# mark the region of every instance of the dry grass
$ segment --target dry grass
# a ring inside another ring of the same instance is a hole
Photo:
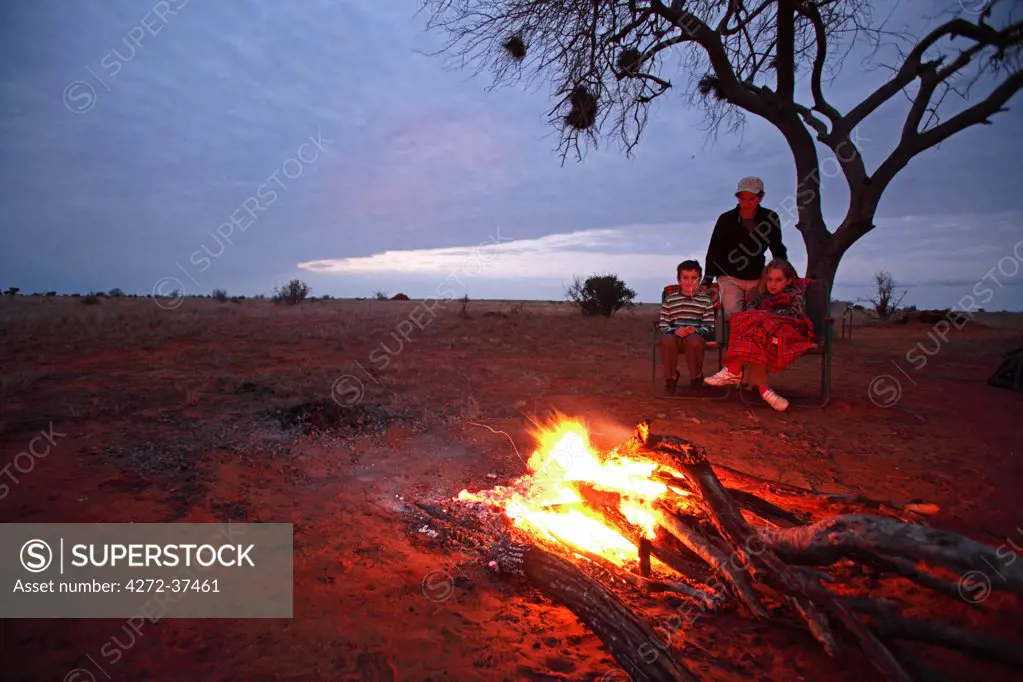
[[[475,419],[486,409],[472,393],[474,385],[513,381],[535,396],[550,388],[550,380],[539,364],[509,373],[509,360],[554,352],[569,357],[582,345],[624,336],[643,343],[636,321],[649,312],[628,312],[613,320],[586,320],[585,331],[580,329],[581,316],[566,304],[507,302],[471,302],[464,317],[461,303],[332,300],[285,307],[266,300],[248,300],[240,304],[188,299],[176,310],[164,310],[149,299],[104,299],[100,305],[85,306],[76,298],[49,299],[20,297],[2,301],[0,324],[6,329],[0,344],[0,358],[6,369],[1,390],[10,404],[39,408],[59,418],[113,418],[159,407],[183,409],[228,399],[242,383],[254,386],[260,408],[270,410],[305,401],[330,399],[332,384],[343,374],[356,374],[366,386],[367,399],[398,411],[418,411],[424,423],[449,420],[455,414]]]
[[[248,300],[240,304],[222,303],[206,299],[186,300],[177,310],[163,310],[150,299],[105,299],[101,305],[85,306],[76,298],[42,299],[23,297],[5,300],[0,308],[0,324],[6,329],[0,348],[5,352],[51,352],[69,348],[70,339],[79,350],[154,348],[164,342],[251,339],[253,334],[270,344],[308,340],[336,344],[340,351],[353,344],[368,343],[379,337],[389,337],[398,324],[413,315],[421,321],[407,336],[435,335],[441,325],[448,329],[455,319],[464,322],[458,331],[476,332],[484,321],[489,328],[500,322],[535,332],[551,323],[553,317],[561,322],[578,321],[579,314],[570,305],[544,302],[503,302],[473,301],[468,305],[469,318],[459,316],[460,301],[442,302],[337,300],[310,302],[295,306],[278,305],[268,300]],[[636,310],[619,313],[622,321],[656,314],[656,306],[637,306]],[[436,310],[436,318],[427,308]]]

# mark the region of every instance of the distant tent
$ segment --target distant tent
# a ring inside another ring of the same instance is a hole
[[[989,379],[987,383],[991,386],[1011,389],[1016,391],[1023,392],[1023,358],[1023,347],[1008,352],[1001,365]]]

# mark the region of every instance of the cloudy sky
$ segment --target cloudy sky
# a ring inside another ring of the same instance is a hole
[[[744,175],[760,175],[767,183],[766,205],[781,212],[791,258],[801,270],[807,261],[801,236],[780,206],[795,190],[793,163],[778,132],[752,118],[741,136],[722,134],[715,141],[700,129],[701,112],[684,108],[680,95],[666,97],[653,108],[644,139],[631,160],[613,143],[562,164],[554,132],[545,121],[549,94],[543,87],[488,89],[490,78],[448,68],[443,60],[423,54],[439,47],[441,36],[425,32],[417,0],[164,0],[37,0],[0,4],[0,233],[0,286],[19,286],[24,292],[122,289],[143,294],[181,282],[187,293],[269,293],[275,284],[300,276],[319,294],[368,297],[378,290],[424,298],[446,290],[476,298],[561,299],[571,277],[614,271],[652,302],[681,259],[703,258],[716,215],[734,206],[734,183]],[[1018,95],[992,125],[970,129],[912,161],[885,194],[874,230],[847,254],[837,275],[836,298],[865,296],[872,272],[888,269],[909,293],[905,302],[925,306],[952,306],[987,276],[987,309],[1023,310],[1022,248],[1023,232],[1023,119]],[[898,98],[859,128],[861,147],[872,169],[890,149],[907,104]],[[850,56],[830,96],[845,110],[885,76]],[[824,173],[825,207],[835,225],[847,200],[843,179]],[[906,20],[920,20],[920,0]],[[933,0],[936,8],[959,4]]]

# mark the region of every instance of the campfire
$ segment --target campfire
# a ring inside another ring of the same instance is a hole
[[[537,445],[527,461],[528,471],[507,485],[474,492],[462,490],[450,504],[415,503],[417,514],[436,530],[434,534],[475,550],[498,575],[522,579],[572,610],[601,640],[634,682],[699,679],[662,647],[652,647],[664,639],[626,605],[615,590],[630,589],[647,596],[668,592],[684,600],[693,615],[737,607],[754,619],[795,619],[832,657],[855,645],[888,680],[927,680],[928,673],[898,645],[902,641],[924,642],[1018,667],[1023,661],[1019,648],[954,626],[904,618],[892,602],[874,597],[848,582],[854,564],[877,578],[906,577],[934,594],[972,604],[958,577],[1006,563],[996,558],[997,549],[927,525],[926,517],[938,512],[936,505],[915,501],[901,504],[878,501],[859,495],[826,494],[762,479],[725,466],[710,464],[702,447],[678,437],[652,433],[650,421],[641,422],[629,440],[607,451],[594,448],[584,422],[560,416],[532,432]],[[1002,581],[989,587],[1023,595],[1023,566],[1010,564],[1001,569]]]
[[[654,504],[669,492],[668,484],[651,477],[660,466],[654,461],[622,455],[615,450],[601,454],[591,447],[585,426],[577,420],[561,420],[546,428],[540,428],[533,432],[539,446],[527,461],[530,471],[509,486],[476,493],[463,490],[457,497],[458,501],[490,504],[502,510],[517,528],[560,545],[583,556],[597,555],[619,566],[627,566],[639,561],[639,547],[606,520],[603,514],[588,503],[598,491],[619,495],[618,511],[650,541],[655,538],[656,514]],[[680,488],[672,493],[681,496],[689,494]]]

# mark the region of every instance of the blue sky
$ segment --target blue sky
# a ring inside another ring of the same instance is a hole
[[[429,297],[445,286],[474,298],[563,298],[572,276],[617,271],[645,300],[654,301],[682,258],[703,258],[715,217],[735,204],[732,193],[739,177],[758,174],[767,182],[765,205],[780,211],[791,259],[801,270],[807,261],[801,236],[779,206],[795,190],[793,163],[777,131],[752,117],[741,136],[722,133],[715,141],[700,129],[701,111],[685,108],[678,93],[655,104],[644,138],[631,160],[612,142],[562,166],[545,114],[550,106],[546,88],[521,86],[487,91],[489,76],[450,69],[444,60],[422,54],[438,47],[442,36],[425,33],[417,1],[144,0],[39,0],[0,5],[0,191],[3,220],[0,283],[30,292],[122,289],[145,294],[176,279],[188,293],[264,293],[293,276],[308,281],[317,295],[368,296],[379,290]],[[836,281],[836,298],[864,296],[873,271],[889,269],[918,306],[951,306],[988,275],[987,310],[1023,310],[1023,261],[1012,250],[1023,238],[1023,118],[1018,95],[992,125],[969,129],[911,162],[884,195],[874,230],[845,256]],[[857,132],[870,169],[876,166],[895,140],[907,104],[898,98],[865,122]],[[830,96],[840,108],[848,108],[885,77],[849,57]],[[843,178],[824,173],[825,213],[836,225],[847,201]]]

